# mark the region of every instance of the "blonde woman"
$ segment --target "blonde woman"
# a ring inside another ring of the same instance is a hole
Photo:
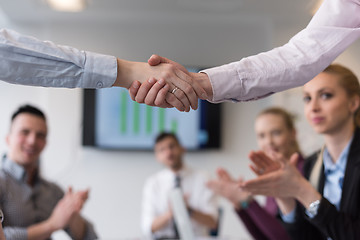
[[[290,239],[285,228],[281,225],[277,202],[273,197],[267,197],[265,206],[261,207],[252,197],[248,192],[239,190],[238,184],[243,180],[236,180],[232,178],[226,170],[220,168],[218,171],[218,179],[210,181],[208,185],[213,191],[229,200],[234,206],[236,212],[254,239],[264,239],[283,240]],[[296,132],[292,115],[283,109],[279,108],[268,108],[260,113],[255,120],[255,131],[259,148],[270,155],[277,153],[290,157],[292,154],[300,152],[296,137]],[[303,160],[302,157],[298,163],[297,168],[302,172]],[[258,171],[264,171],[259,167]]]
[[[360,239],[360,133],[359,122],[360,88],[357,78],[350,70],[340,65],[331,65],[304,86],[304,100],[305,104],[304,111],[307,119],[315,131],[324,136],[325,145],[320,152],[310,157],[304,166],[305,179],[294,166],[297,156],[292,155],[290,162],[284,161],[278,169],[252,180],[242,184],[243,189],[252,193],[281,198],[283,202],[281,210],[284,214],[284,219],[287,223],[287,229],[293,239],[347,239]],[[250,158],[262,163],[262,166],[267,166],[274,170],[275,162],[260,153],[251,153]],[[299,203],[296,207],[295,200]]]

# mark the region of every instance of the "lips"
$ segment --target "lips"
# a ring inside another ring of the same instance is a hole
[[[315,117],[311,119],[313,124],[319,124],[323,122],[324,122],[325,118],[323,117]]]
[[[37,150],[35,149],[25,149],[23,150],[25,154],[29,155],[33,156],[31,155],[36,155],[37,154]]]

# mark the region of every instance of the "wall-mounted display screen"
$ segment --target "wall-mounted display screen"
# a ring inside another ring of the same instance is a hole
[[[204,149],[209,148],[220,148],[220,130],[221,104],[212,104],[205,101],[199,101],[199,110],[187,112],[180,112],[173,108],[166,109],[148,106],[144,104],[139,104],[131,100],[127,90],[122,88],[108,88],[110,89],[88,90],[84,90],[84,112],[83,145],[90,146],[94,146],[106,149],[141,150],[150,150],[153,148],[154,140],[159,133],[165,131],[175,133],[184,147],[190,150]]]

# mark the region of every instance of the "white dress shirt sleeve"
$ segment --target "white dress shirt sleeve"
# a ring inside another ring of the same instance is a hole
[[[48,41],[41,41],[33,37],[25,36],[10,30],[0,29],[0,80],[17,84],[49,87],[84,88],[99,88],[110,87],[115,82],[117,74],[117,62],[115,57],[80,50],[66,46],[60,46]]]
[[[213,89],[213,97],[212,102],[231,101],[242,101],[253,100],[264,97],[276,92],[303,85],[314,77],[324,69],[353,42],[360,37],[360,0],[326,0],[324,2],[307,27],[292,38],[288,43],[281,47],[222,66],[208,69],[201,71],[208,75]]]
[[[153,204],[154,198],[153,194],[154,196],[153,181],[149,178],[144,185],[142,201],[142,206],[141,223],[141,227],[143,235],[149,238],[151,238],[152,234],[151,227],[153,219],[156,217],[155,209]]]
[[[218,199],[215,193],[206,186],[207,183],[210,179],[210,175],[206,173],[202,173],[203,177],[201,181],[201,193],[199,194],[200,200],[199,210],[204,213],[211,215],[214,219],[217,219],[219,210]]]

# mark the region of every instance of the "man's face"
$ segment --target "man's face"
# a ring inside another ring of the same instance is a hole
[[[18,164],[26,168],[34,166],[39,158],[40,155],[46,144],[47,128],[45,120],[38,116],[28,113],[22,113],[15,117],[12,123],[9,134],[6,138],[7,143],[9,148],[8,155],[9,158],[14,161]]]
[[[155,145],[155,155],[158,161],[163,164],[169,168],[173,170],[180,170],[182,166],[182,156],[184,152],[184,150],[180,144],[172,137],[166,137]]]

